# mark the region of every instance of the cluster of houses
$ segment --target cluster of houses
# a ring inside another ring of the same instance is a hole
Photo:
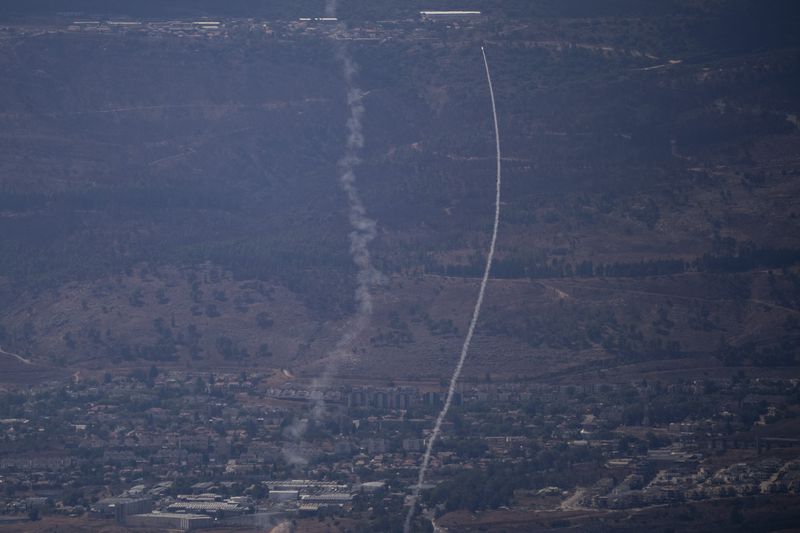
[[[215,524],[257,520],[268,523],[272,512],[311,515],[333,508],[344,512],[373,487],[371,480],[398,479],[413,482],[438,410],[444,399],[443,390],[432,385],[338,385],[319,390],[301,382],[277,384],[265,374],[205,374],[177,371],[152,372],[152,376],[106,376],[101,380],[37,386],[16,394],[0,426],[0,489],[5,495],[5,509],[10,515],[38,505],[36,498],[51,502],[51,511],[80,515],[92,507],[99,513],[132,524],[189,529]],[[459,386],[453,418],[444,422],[442,442],[431,457],[430,480],[461,470],[489,468],[493,463],[519,464],[547,457],[589,461],[586,472],[601,472],[593,486],[585,489],[581,506],[627,508],[660,503],[746,494],[795,493],[798,489],[797,440],[778,431],[782,417],[788,416],[799,385],[792,380],[752,380],[658,382],[553,384],[549,383],[468,381]],[[648,404],[702,397],[704,405],[714,404],[710,414],[667,418]],[[172,482],[187,476],[202,481],[189,495],[173,493]],[[708,462],[732,450],[759,459],[750,461]],[[127,492],[108,501],[108,486],[131,486]],[[311,414],[323,404],[328,414],[324,423],[316,424]],[[560,491],[569,493],[576,485],[567,470]],[[250,489],[213,491],[213,482]],[[65,487],[80,487],[79,499],[65,492]],[[286,481],[299,473],[310,480]],[[747,417],[737,414],[740,408],[752,413]]]
[[[619,509],[729,497],[777,494],[800,494],[800,460],[792,459],[767,458],[750,463],[739,463],[715,469],[707,465],[698,464],[698,458],[673,453],[666,449],[651,455],[654,459],[637,463],[628,469],[629,473],[617,484],[611,477],[605,477],[583,493],[582,502],[587,507]],[[655,469],[655,475],[649,475],[646,469]]]

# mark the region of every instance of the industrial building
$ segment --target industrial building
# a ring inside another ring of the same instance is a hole
[[[148,498],[113,497],[103,499],[94,504],[90,510],[93,515],[105,518],[114,518],[119,523],[124,523],[126,518],[131,515],[147,513],[153,510],[154,506],[153,501]]]
[[[176,513],[165,513],[153,512],[153,513],[128,516],[125,522],[127,526],[136,527],[144,527],[160,529],[172,529],[186,531],[214,527],[214,521],[211,517],[204,515]]]
[[[465,19],[469,19],[482,16],[482,11],[451,10],[445,11],[426,10],[424,11],[420,11],[420,15],[423,20],[442,20]]]

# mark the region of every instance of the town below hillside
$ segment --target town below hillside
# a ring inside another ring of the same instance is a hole
[[[49,384],[0,395],[0,487],[3,503],[0,524],[30,521],[32,528],[72,523],[91,530],[119,525],[170,529],[235,528],[254,531],[288,522],[305,531],[322,526],[332,531],[397,530],[446,389],[435,383],[332,384],[326,388],[261,373],[215,374],[160,370],[154,366],[148,371],[74,378],[69,384]],[[467,380],[459,386],[441,441],[434,450],[423,503],[429,512],[417,519],[420,531],[437,525],[455,530],[501,531],[508,527],[612,527],[630,531],[659,524],[664,517],[702,529],[724,525],[731,530],[786,526],[799,518],[792,503],[800,492],[799,379],[758,378],[740,370],[729,378],[612,380],[566,384],[519,381]]]
[[[787,531],[800,525],[800,27],[796,0],[438,0],[342,0],[338,2],[281,0],[3,0],[0,10],[0,530],[46,533],[194,530],[334,533],[399,532],[413,504],[411,531]],[[437,440],[433,433],[466,337],[472,341]],[[430,466],[421,484],[418,475],[430,444]],[[488,257],[494,258],[485,287],[480,284]],[[479,289],[483,308],[470,327]]]

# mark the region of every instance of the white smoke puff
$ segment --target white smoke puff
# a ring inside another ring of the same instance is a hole
[[[284,459],[290,466],[305,466],[309,463],[310,457],[308,457],[300,447],[292,445],[284,445],[281,451]]]
[[[292,442],[284,442],[281,451],[283,458],[289,465],[296,466],[305,466],[309,460],[300,453],[298,443],[305,434],[308,428],[309,421],[306,419],[297,419],[285,428],[282,433],[284,439]]]
[[[294,533],[295,529],[290,522],[283,522],[270,530],[270,533]]]
[[[285,436],[293,439],[297,439],[301,437],[306,431],[308,426],[308,419],[298,419],[284,429],[283,434]]]
[[[491,241],[487,260],[478,295],[469,326],[457,365],[451,379],[445,403],[436,420],[434,428],[426,447],[419,473],[417,483],[413,488],[410,504],[404,526],[404,532],[409,533],[416,505],[429,463],[433,447],[440,433],[442,424],[450,408],[457,384],[466,358],[480,313],[492,265],[497,237],[500,217],[501,171],[501,159],[499,131],[494,93],[487,59],[483,47],[481,47],[490,94],[494,125],[496,146],[496,179],[495,212]]]

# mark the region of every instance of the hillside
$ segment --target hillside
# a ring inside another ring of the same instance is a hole
[[[375,316],[356,344],[356,359],[339,370],[344,376],[441,377],[452,369],[469,319],[491,227],[494,161],[491,115],[479,49],[484,42],[492,65],[503,145],[504,199],[497,258],[467,372],[472,375],[558,376],[563,371],[591,372],[650,361],[708,361],[717,366],[796,367],[800,342],[800,112],[797,16],[788,2],[763,11],[746,1],[724,11],[716,2],[672,2],[649,14],[634,2],[610,2],[602,9],[576,1],[563,3],[490,2],[480,18],[453,23],[421,21],[413,6],[342,7],[346,27],[298,21],[291,5],[278,3],[262,12],[238,1],[227,9],[201,6],[196,13],[223,18],[221,30],[210,32],[165,24],[186,10],[76,2],[74,12],[54,12],[46,2],[9,3],[0,33],[0,346],[51,372],[147,366],[270,368],[315,373],[354,310],[355,269],[349,256],[347,205],[335,176],[345,145],[346,94],[330,41],[345,40],[356,62],[366,110],[363,161],[357,170],[359,190],[380,231],[371,252],[385,280],[375,291]],[[133,28],[108,25],[113,18],[142,22]],[[101,24],[75,25],[80,16]]]

